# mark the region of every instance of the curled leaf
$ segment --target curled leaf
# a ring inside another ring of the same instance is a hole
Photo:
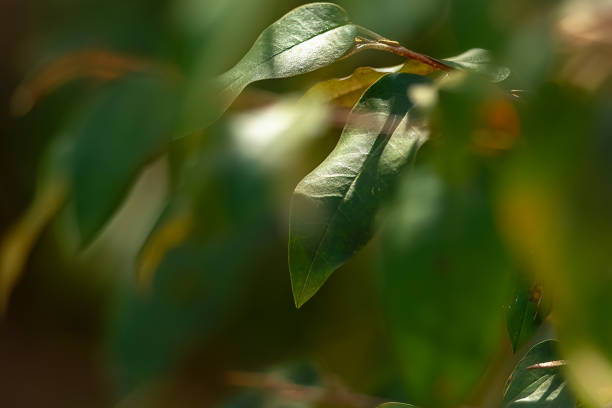
[[[306,92],[305,98],[312,97],[316,97],[326,102],[346,108],[352,108],[366,90],[370,86],[383,76],[389,73],[408,73],[420,75],[428,75],[436,70],[432,67],[417,60],[408,60],[403,64],[385,68],[359,67],[349,76],[342,78],[336,78],[327,80],[316,84]]]

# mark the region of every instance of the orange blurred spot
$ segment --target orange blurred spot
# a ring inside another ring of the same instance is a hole
[[[517,113],[512,103],[504,99],[498,99],[498,100],[486,102],[481,109],[481,121],[482,125],[474,132],[472,139],[472,147],[478,153],[484,155],[493,155],[501,151],[509,149],[515,144],[519,137],[520,133],[520,121]]]

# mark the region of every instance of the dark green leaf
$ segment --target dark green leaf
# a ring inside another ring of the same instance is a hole
[[[401,170],[411,162],[424,137],[423,131],[408,113],[414,105],[408,97],[407,90],[412,85],[430,83],[428,78],[410,74],[388,74],[368,89],[351,113],[346,126],[336,147],[324,161],[298,184],[293,195],[289,243],[289,263],[292,286],[296,306],[300,307],[317,292],[334,270],[340,266],[371,238],[374,218],[381,202],[393,186]]]
[[[522,282],[517,289],[513,301],[509,306],[506,314],[507,328],[512,346],[515,352],[528,341],[550,312],[550,306],[548,297],[543,297],[542,289],[541,285],[528,285]]]
[[[548,340],[537,344],[522,358],[511,375],[504,394],[504,406],[508,408],[528,407],[537,408],[543,407],[566,408],[575,407],[575,402],[560,371],[560,367],[544,368],[533,368],[532,365],[558,360],[557,349],[557,341]]]
[[[147,75],[135,75],[124,80],[112,84],[93,97],[76,116],[65,131],[76,138],[72,170],[73,204],[82,244],[89,242],[109,218],[118,205],[142,166],[160,152],[165,143],[170,140],[175,114],[177,94],[173,86],[161,78]]]

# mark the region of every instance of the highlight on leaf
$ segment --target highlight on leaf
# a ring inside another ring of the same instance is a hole
[[[508,381],[504,394],[504,408],[516,408],[520,407],[533,408],[555,407],[560,408],[574,408],[576,404],[560,369],[562,365],[546,363],[558,361],[557,347],[559,343],[553,340],[546,340],[535,345],[518,363]]]
[[[412,160],[426,136],[421,119],[413,109],[414,105],[407,92],[412,86],[430,84],[432,79],[411,74],[393,73],[384,76],[367,90],[352,111],[336,147],[323,162],[297,185],[292,199],[289,244],[289,265],[293,292],[296,306],[300,307],[316,293],[334,271],[346,261],[371,238],[374,228],[374,219],[381,203],[395,186],[399,174]]]
[[[408,60],[403,64],[391,67],[382,68],[364,67],[359,67],[349,76],[342,78],[323,81],[316,84],[308,90],[304,96],[306,98],[312,97],[317,98],[324,102],[346,108],[352,108],[359,99],[364,91],[383,76],[389,73],[409,73],[419,75],[428,75],[436,70],[431,66],[415,60]]]

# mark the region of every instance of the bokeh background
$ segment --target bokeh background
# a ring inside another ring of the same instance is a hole
[[[303,2],[290,0],[2,0],[0,7],[0,95],[0,236],[14,241],[21,273],[0,323],[0,407],[244,407],[373,406],[383,401],[431,402],[455,386],[436,380],[436,369],[452,359],[457,365],[441,371],[470,379],[457,387],[468,406],[500,406],[504,383],[516,360],[505,332],[503,310],[480,307],[510,294],[516,279],[540,281],[555,295],[559,306],[535,338],[563,337],[570,356],[574,346],[588,344],[609,368],[612,355],[610,245],[612,175],[612,9],[606,1],[498,0],[339,0],[353,21],[419,52],[443,59],[475,47],[489,49],[513,74],[492,93],[470,82],[440,96],[432,136],[387,212],[385,231],[337,272],[308,304],[298,311],[293,304],[287,262],[289,204],[293,188],[334,146],[342,127],[323,106],[300,106],[299,97],[319,80],[349,75],[357,66],[390,66],[402,62],[397,56],[369,50],[308,75],[252,84],[219,122],[198,139],[143,153],[147,140],[129,137],[144,129],[170,133],[165,114],[180,108],[173,93],[125,78],[146,65],[173,82],[197,83],[227,70],[236,63],[266,26]],[[72,167],[70,132],[90,106],[100,106],[83,135]],[[90,223],[91,237],[75,234],[75,214]],[[439,351],[419,363],[421,341]],[[71,173],[78,193],[66,193],[65,173]],[[124,185],[114,182],[116,173],[130,175]],[[586,394],[589,387],[580,378],[574,382]],[[411,325],[424,336],[416,339],[409,334]],[[331,390],[332,397],[320,398],[321,390]]]

